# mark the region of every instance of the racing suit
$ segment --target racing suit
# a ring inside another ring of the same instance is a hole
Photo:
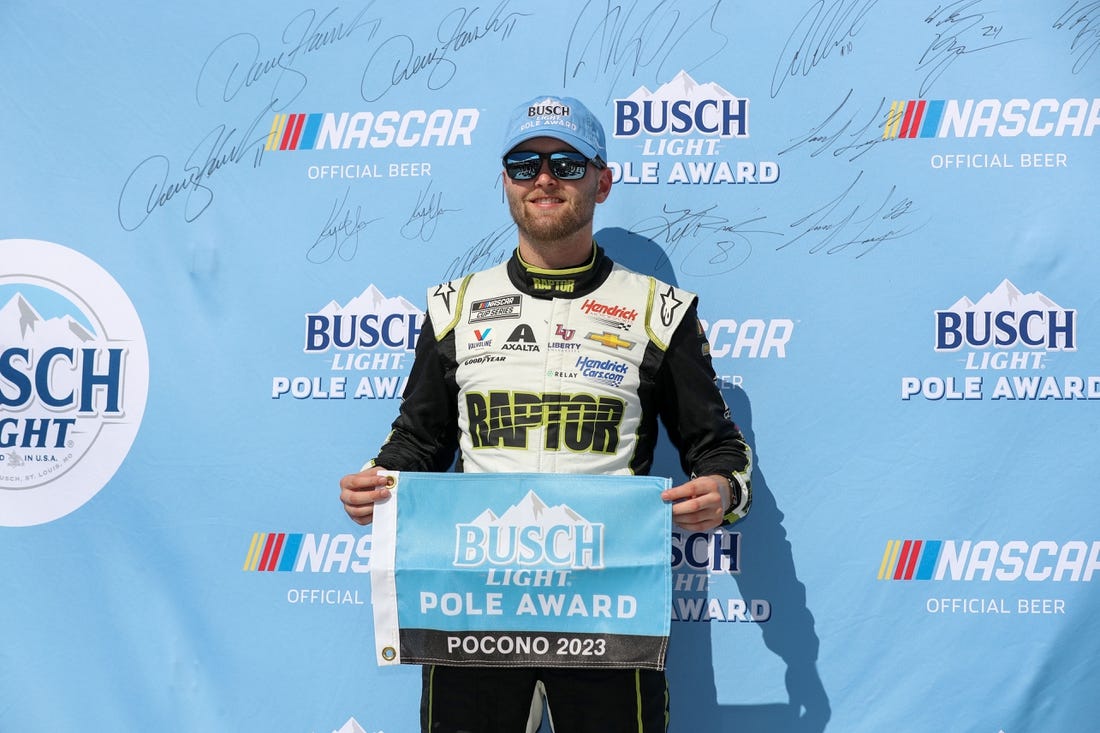
[[[750,506],[751,453],[715,384],[707,340],[698,321],[694,294],[617,265],[594,243],[591,259],[578,267],[547,271],[527,266],[516,251],[506,263],[428,289],[428,309],[398,418],[372,465],[403,471],[446,471],[456,459],[455,471],[645,475],[652,465],[660,420],[679,453],[683,470],[691,476],[718,474],[729,479],[732,501],[725,522],[743,518]],[[667,689],[663,673],[646,670],[523,670],[425,666],[421,716],[423,730],[521,730],[531,703],[531,686],[542,682],[547,689],[551,718],[563,730],[666,730]]]

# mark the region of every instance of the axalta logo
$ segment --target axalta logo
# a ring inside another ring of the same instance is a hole
[[[1002,542],[988,540],[966,541],[915,539],[887,541],[878,572],[878,580],[935,580],[970,581],[1091,582],[1095,571],[1100,570],[1100,541],[1074,541],[1060,542],[1045,540],[1031,543],[1021,540]]]
[[[603,568],[604,524],[590,522],[566,505],[548,506],[531,490],[522,500],[498,516],[488,508],[471,522],[456,525],[454,566],[467,568],[487,565],[502,566],[538,567],[552,569],[598,569]]]
[[[342,150],[397,147],[402,148],[471,146],[472,135],[477,126],[479,111],[475,108],[398,111],[276,114],[273,119],[265,146],[266,151],[303,150]]]
[[[128,454],[142,421],[148,391],[149,363],[144,331],[132,303],[116,281],[96,263],[77,252],[57,244],[35,240],[0,240],[0,393],[0,526],[28,526],[49,522],[77,510],[103,488]]]
[[[242,570],[249,572],[342,573],[368,574],[372,535],[295,533],[275,532],[257,532],[252,535]]]
[[[1091,137],[1100,124],[1100,99],[1073,98],[1066,100],[1043,98],[1036,100],[1014,98],[1006,101],[997,99],[935,100],[901,100],[893,102],[884,126],[883,139],[1011,137]]]
[[[667,133],[679,136],[698,135],[710,138],[747,138],[749,134],[749,100],[737,97],[714,83],[700,84],[683,70],[676,77],[652,92],[644,86],[639,88],[628,97],[615,101],[614,136],[618,138],[630,138],[640,135],[661,135]]]
[[[1076,351],[1076,310],[1063,308],[1038,291],[1024,294],[1006,278],[998,287],[974,302],[965,296],[948,309],[935,312],[935,351],[955,351],[963,347],[982,349],[993,347],[1000,349],[1024,348],[1051,351]]]

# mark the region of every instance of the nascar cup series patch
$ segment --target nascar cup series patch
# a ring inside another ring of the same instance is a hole
[[[668,478],[632,476],[525,474],[458,474],[391,472],[394,482],[391,498],[375,506],[370,574],[378,665],[423,664],[498,666],[607,667],[664,669],[671,615],[671,508],[659,495],[672,484]]]

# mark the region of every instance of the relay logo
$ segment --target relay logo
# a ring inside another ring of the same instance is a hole
[[[1003,102],[999,99],[931,100],[895,100],[892,104],[884,126],[883,139],[1011,137],[1091,137],[1100,125],[1100,99],[1073,98],[1066,100],[1047,98],[1035,100],[1014,98]]]
[[[979,349],[994,347],[1001,349],[1022,348],[1052,351],[1076,351],[1076,310],[1062,308],[1048,297],[1037,291],[1025,295],[1006,278],[998,287],[975,302],[964,296],[948,309],[935,312],[935,351],[956,351],[963,347]]]
[[[454,567],[476,567],[484,565],[567,568],[572,569],[598,569],[603,568],[604,524],[590,522],[566,505],[547,506],[533,491],[529,491],[523,499],[498,516],[488,508],[470,522],[456,525],[456,534]]]
[[[1009,582],[1020,580],[1035,582],[1092,582],[1095,571],[1100,570],[1100,541],[1071,541],[1060,543],[1048,540],[1031,543],[1021,540],[1002,542],[990,540],[970,541],[911,539],[887,541],[878,572],[878,580],[991,581]]]

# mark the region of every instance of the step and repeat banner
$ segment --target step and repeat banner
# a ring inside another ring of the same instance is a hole
[[[338,479],[373,456],[399,406],[430,286],[503,261],[517,241],[498,178],[503,130],[512,107],[541,93],[577,96],[605,121],[614,189],[596,215],[597,239],[617,261],[697,293],[720,388],[755,452],[753,513],[741,524],[708,534],[675,531],[669,550],[671,730],[1038,733],[1091,729],[1100,715],[1100,639],[1092,629],[1100,611],[1096,433],[1100,423],[1100,209],[1095,202],[1100,136],[1100,2],[842,0],[416,3],[385,0],[313,5],[288,2],[74,3],[14,1],[0,8],[0,109],[0,557],[0,731],[243,731],[404,733],[418,728],[419,668],[378,665],[371,602],[372,529],[348,521],[338,500]],[[661,447],[656,474],[683,481],[673,450]]]

